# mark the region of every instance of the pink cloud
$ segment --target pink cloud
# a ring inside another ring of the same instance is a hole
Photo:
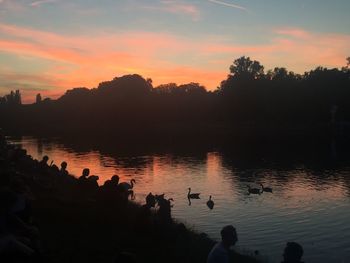
[[[40,81],[36,82],[30,81],[21,76],[21,83],[33,83],[33,88],[36,83],[41,87],[46,86],[54,90],[44,94],[63,94],[66,89],[78,86],[96,87],[99,82],[111,79],[116,76],[135,73],[152,78],[154,85],[170,82],[184,83],[189,82],[199,82],[210,89],[215,89],[227,75],[229,66],[235,58],[246,55],[261,62],[267,69],[282,66],[299,73],[309,70],[319,65],[330,67],[340,67],[345,65],[345,58],[350,54],[350,36],[337,34],[318,34],[305,31],[301,29],[289,28],[274,29],[269,42],[263,44],[247,45],[231,44],[226,40],[210,37],[199,39],[189,39],[165,33],[133,32],[95,32],[88,35],[63,35],[27,28],[4,24],[0,24],[0,51],[23,56],[27,56],[49,60],[52,66],[44,72],[34,72]],[[13,78],[9,78],[13,82],[17,81]],[[16,67],[11,70],[16,73]]]
[[[313,36],[312,35],[311,33],[299,28],[279,28],[281,29],[276,29],[275,32],[280,35],[284,35],[286,36],[298,38],[303,39],[308,39]]]
[[[30,4],[30,6],[34,7],[38,7],[44,4],[51,3],[53,3],[57,1],[58,0],[37,0],[39,1],[35,1]]]
[[[179,1],[174,1],[166,0],[168,1],[162,0],[164,1],[161,1],[164,6],[163,9],[171,13],[181,13],[186,14],[191,16],[193,20],[198,20],[200,16],[200,12],[198,8],[195,6],[190,4],[184,3],[179,3]]]

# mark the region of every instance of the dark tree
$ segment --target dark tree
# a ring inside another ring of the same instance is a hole
[[[169,83],[167,84],[162,84],[154,88],[153,92],[159,94],[172,94],[177,88],[177,84],[175,83]]]
[[[252,79],[256,79],[264,76],[264,66],[261,65],[260,62],[254,60],[253,62],[249,57],[247,57],[243,56],[235,60],[234,61],[232,65],[230,67],[230,72],[231,76],[233,76],[237,78]]]
[[[38,104],[42,102],[42,98],[40,93],[39,92],[36,96],[36,104]]]
[[[1,104],[11,106],[17,106],[22,104],[20,91],[18,90],[14,91],[16,92],[12,91],[8,94],[4,96],[1,100]]]

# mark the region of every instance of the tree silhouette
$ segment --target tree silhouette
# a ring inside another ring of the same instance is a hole
[[[162,84],[154,88],[151,80],[136,74],[119,77],[100,83],[97,88],[89,89],[83,87],[69,90],[57,100],[46,99],[34,106],[28,105],[21,107],[8,107],[2,105],[21,105],[21,95],[19,91],[14,91],[0,99],[1,108],[0,121],[5,126],[16,126],[17,130],[34,129],[48,131],[54,130],[58,133],[81,132],[94,135],[105,132],[131,137],[133,133],[139,133],[145,136],[171,136],[192,132],[192,134],[216,132],[220,130],[246,133],[248,128],[250,134],[256,135],[267,129],[271,134],[280,132],[282,127],[287,133],[298,128],[302,133],[311,128],[316,134],[324,130],[330,119],[330,110],[335,104],[338,108],[337,115],[338,120],[350,120],[350,69],[350,56],[347,60],[347,66],[341,69],[318,67],[301,75],[289,71],[284,67],[277,67],[264,73],[264,67],[259,61],[243,56],[233,61],[227,77],[214,92],[207,92],[205,87],[195,82],[179,85],[175,83]],[[1,116],[8,116],[7,120]],[[38,93],[37,102],[40,98]]]
[[[230,74],[235,77],[237,78],[252,79],[256,79],[263,76],[264,74],[264,66],[261,65],[260,62],[254,60],[253,62],[249,57],[247,57],[243,56],[235,60],[234,61],[232,65],[230,67]]]
[[[41,103],[42,99],[42,98],[40,93],[39,92],[36,96],[36,104],[37,104]]]
[[[1,104],[3,105],[14,106],[18,106],[22,104],[20,91],[18,90],[14,91],[12,91],[8,94],[1,98]]]

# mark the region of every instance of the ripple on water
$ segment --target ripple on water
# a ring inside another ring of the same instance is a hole
[[[80,176],[82,168],[89,167],[92,173],[100,176],[101,180],[105,180],[118,173],[124,182],[136,177],[137,182],[135,189],[137,201],[143,202],[146,195],[150,192],[160,194],[164,192],[166,196],[174,198],[173,216],[198,230],[206,232],[211,238],[220,239],[220,230],[224,225],[232,224],[237,228],[239,239],[238,245],[241,250],[258,250],[269,257],[269,262],[280,262],[286,241],[297,241],[303,245],[305,252],[304,261],[309,263],[336,262],[347,262],[350,257],[350,189],[348,176],[350,169],[345,167],[334,169],[306,169],[307,164],[287,169],[278,165],[267,168],[249,169],[239,168],[227,162],[231,157],[219,152],[206,154],[206,158],[194,156],[180,156],[169,153],[153,155],[117,156],[113,154],[102,154],[94,149],[78,151],[55,141],[26,138],[14,142],[18,145],[22,144],[33,157],[40,159],[45,153],[58,164],[64,160],[68,162],[69,171]],[[273,193],[264,193],[260,195],[248,195],[246,184],[258,187],[260,182],[273,188]],[[187,187],[192,187],[193,191],[201,192],[201,200],[193,200],[191,206],[188,206]],[[211,194],[216,205],[212,211],[205,204]]]

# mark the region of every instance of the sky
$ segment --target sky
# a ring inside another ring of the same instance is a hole
[[[215,90],[226,77],[229,72],[229,67],[237,57],[248,56],[264,65],[266,70],[276,67],[285,67],[289,70],[301,74],[318,66],[333,68],[346,66],[346,57],[350,56],[350,0],[138,0],[0,0],[0,97],[16,89],[21,89],[23,103],[33,103],[36,93],[41,93],[42,97],[56,98],[64,94],[65,90],[77,87],[95,88],[101,82],[128,74],[139,74],[146,78],[152,78],[154,86],[172,82],[179,84],[197,81],[209,90]]]

